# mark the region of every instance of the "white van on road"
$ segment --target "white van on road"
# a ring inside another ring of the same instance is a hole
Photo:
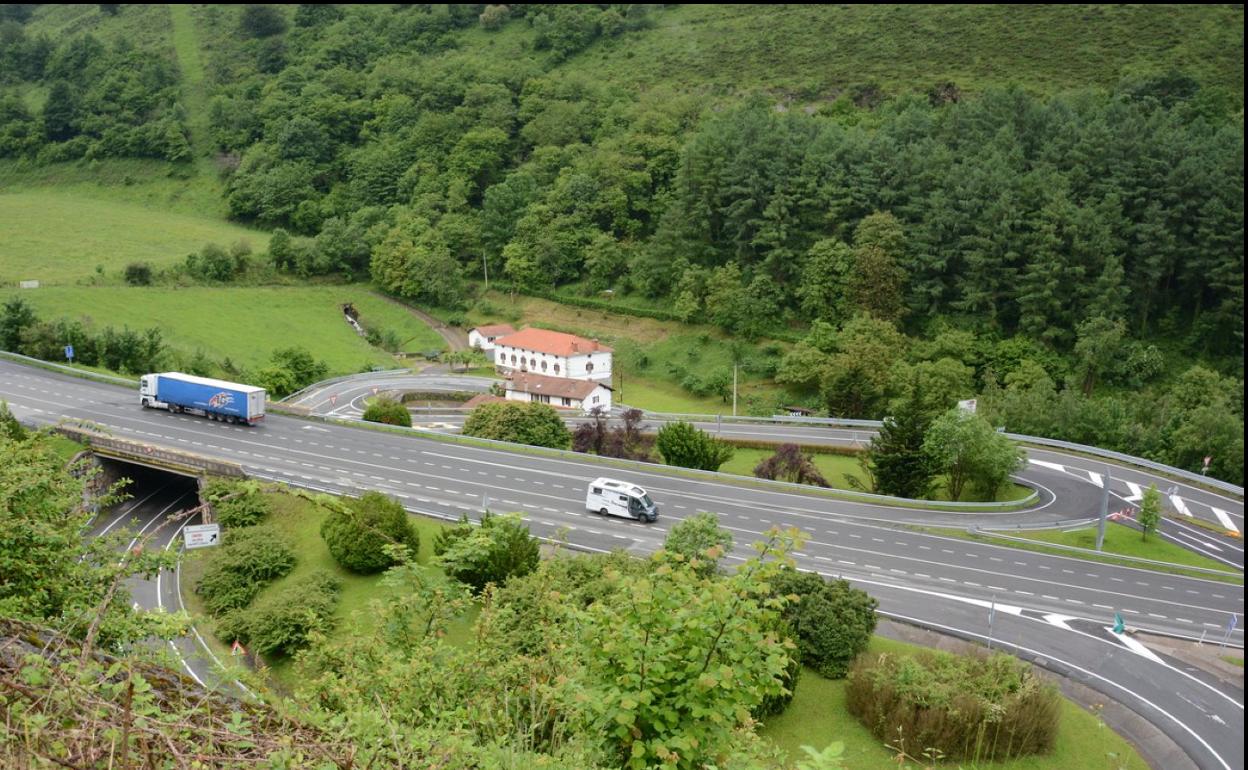
[[[630,483],[604,478],[597,478],[588,487],[586,502],[586,509],[604,516],[613,515],[626,517],[641,521],[654,522],[658,516],[658,508],[643,488]]]

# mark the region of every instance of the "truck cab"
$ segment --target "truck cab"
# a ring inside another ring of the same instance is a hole
[[[631,483],[605,478],[599,478],[591,482],[587,490],[586,509],[604,516],[612,515],[630,518],[638,521],[655,522],[658,516],[658,507],[643,488]]]

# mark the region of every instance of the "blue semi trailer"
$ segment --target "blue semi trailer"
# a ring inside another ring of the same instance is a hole
[[[140,381],[140,393],[141,405],[146,408],[161,408],[177,413],[193,413],[224,422],[254,425],[264,418],[266,394],[263,388],[173,372],[143,375]]]

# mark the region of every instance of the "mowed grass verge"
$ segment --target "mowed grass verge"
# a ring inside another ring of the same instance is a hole
[[[1151,535],[1147,542],[1141,542],[1140,533],[1125,526],[1111,523],[1107,527],[1101,554],[1072,552],[1049,545],[1071,546],[1091,550],[1095,548],[1096,530],[1094,526],[1072,531],[1046,530],[1000,532],[1018,540],[997,537],[991,532],[970,533],[960,529],[938,528],[919,528],[930,532],[946,536],[983,542],[1006,547],[1126,566],[1243,585],[1243,575],[1211,575],[1183,568],[1192,567],[1232,572],[1231,567]],[[1163,567],[1135,562],[1121,556],[1146,559],[1178,566]]]
[[[861,483],[864,478],[856,456],[821,453],[812,453],[812,461],[834,489],[858,490],[850,480],[856,480]],[[773,451],[764,449],[737,447],[731,459],[720,468],[720,472],[752,477],[754,468],[761,462],[772,455]],[[998,502],[1009,502],[1021,500],[1031,494],[1031,490],[1019,484],[1010,484],[1004,488],[997,498]],[[949,501],[949,496],[941,481],[930,499],[937,501]],[[969,493],[963,493],[964,501],[973,499]]]
[[[783,714],[766,719],[761,734],[786,751],[791,763],[806,757],[800,747],[805,744],[820,749],[835,741],[845,741],[845,766],[854,770],[891,770],[928,767],[930,763],[915,761],[898,762],[897,752],[882,743],[846,711],[846,680],[829,680],[806,668],[798,682],[794,699]],[[967,761],[941,763],[935,767],[969,770],[1073,770],[1077,768],[1112,768],[1116,770],[1146,770],[1148,765],[1129,743],[1103,724],[1098,717],[1070,701],[1063,699],[1057,742],[1051,754],[1004,762],[978,763]],[[925,648],[875,636],[865,654],[913,655]],[[919,756],[923,748],[906,745],[907,752]]]
[[[329,366],[332,375],[355,372],[367,366],[398,367],[395,357],[370,345],[345,322],[341,310],[342,303],[352,302],[366,325],[395,330],[409,350],[443,349],[444,341],[416,316],[372,293],[365,284],[334,286],[279,287],[47,287],[20,293],[34,305],[40,318],[49,319],[63,317],[84,320],[97,328],[108,325],[136,329],[159,327],[167,344],[189,354],[200,349],[217,363],[228,357],[235,363],[250,369],[266,364],[274,350],[301,345]]]
[[[108,274],[118,275],[131,262],[146,262],[157,267],[171,266],[211,242],[227,247],[242,240],[248,242],[255,253],[267,251],[268,234],[209,217],[154,208],[138,203],[96,198],[52,189],[34,189],[0,194],[0,287],[15,286],[19,280],[38,280],[46,286],[72,284],[96,275],[100,266]]]

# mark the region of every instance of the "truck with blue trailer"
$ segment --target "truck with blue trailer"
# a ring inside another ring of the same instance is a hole
[[[140,378],[140,403],[145,408],[160,408],[176,413],[190,413],[233,424],[255,425],[264,419],[266,394],[263,388],[174,372],[146,374]]]

